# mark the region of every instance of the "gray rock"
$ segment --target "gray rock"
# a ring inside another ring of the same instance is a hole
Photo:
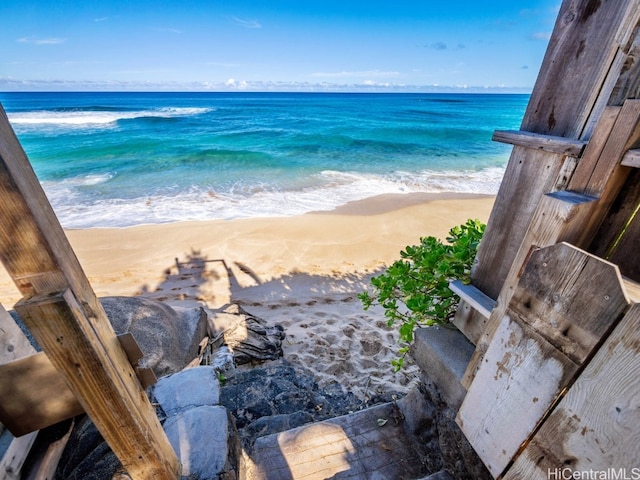
[[[213,406],[218,404],[220,396],[220,386],[215,369],[208,366],[190,368],[171,375],[160,378],[152,388],[153,395],[167,416],[198,406]]]
[[[233,468],[228,461],[229,452],[228,443],[230,425],[225,407],[216,406],[202,406],[189,409],[168,418],[164,425],[164,430],[182,465],[182,476],[202,480],[216,480]]]
[[[129,332],[134,336],[144,355],[139,363],[140,367],[151,368],[158,378],[181,370],[198,355],[199,344],[206,334],[206,315],[202,308],[181,309],[179,313],[172,307],[157,301],[140,297],[105,297],[100,300],[116,333],[121,334]]]

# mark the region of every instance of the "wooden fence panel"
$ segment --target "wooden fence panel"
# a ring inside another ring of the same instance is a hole
[[[638,439],[638,426],[640,422],[640,339],[640,304],[634,304],[600,348],[589,364],[506,474],[505,480],[535,479],[549,480],[549,472],[555,473],[553,478],[604,478],[604,476],[572,476],[574,472],[616,472],[617,477],[603,473],[608,478],[633,478],[640,475],[640,443]]]
[[[536,427],[565,388],[571,384],[579,368],[591,354],[604,332],[609,332],[628,307],[630,301],[622,284],[622,280],[615,266],[568,244],[563,243],[532,252],[506,311],[499,321],[499,325],[459,411],[457,422],[480,457],[494,476],[500,475],[513,459],[522,444],[534,434]]]

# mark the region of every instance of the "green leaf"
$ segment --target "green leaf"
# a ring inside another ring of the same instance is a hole
[[[408,351],[408,345],[414,340],[414,329],[421,325],[446,324],[453,318],[459,299],[449,288],[449,281],[460,280],[464,283],[468,283],[471,270],[485,227],[479,220],[468,219],[465,224],[453,227],[449,232],[446,244],[433,236],[421,237],[419,245],[410,245],[400,252],[400,259],[394,262],[383,274],[371,278],[371,289],[358,295],[365,310],[374,305],[381,305],[389,328],[399,323],[400,343],[405,344],[398,352],[399,357],[391,363],[397,371],[404,365],[404,356]]]

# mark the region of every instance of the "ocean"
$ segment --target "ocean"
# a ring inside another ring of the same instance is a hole
[[[64,93],[0,93],[0,100],[62,225],[66,228],[115,227],[197,220],[296,215],[312,211],[329,210],[350,201],[385,193],[440,192],[496,194],[510,153],[509,146],[490,141],[494,129],[518,129],[530,96],[499,94],[225,93]]]

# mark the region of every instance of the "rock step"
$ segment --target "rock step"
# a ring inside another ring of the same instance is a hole
[[[250,455],[245,478],[249,480],[311,480],[320,479],[381,480],[386,479],[407,480],[423,478],[429,474],[421,454],[413,440],[404,430],[402,415],[394,403],[386,403],[343,416],[258,438]]]

